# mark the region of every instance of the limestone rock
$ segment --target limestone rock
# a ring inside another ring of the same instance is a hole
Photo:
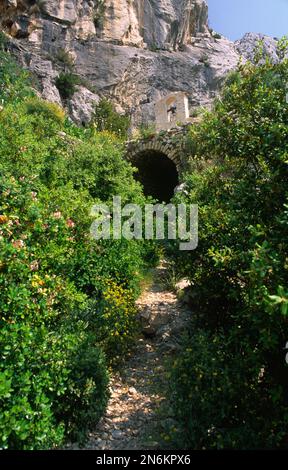
[[[7,8],[17,8],[17,0],[7,0]]]
[[[42,4],[41,10],[45,14],[51,17],[51,19],[65,23],[71,24],[75,23],[77,19],[76,4],[77,4],[76,0],[45,0]]]
[[[172,38],[174,49],[178,46],[182,46],[191,42],[191,38],[196,37],[198,33],[206,34],[209,38],[210,34],[208,27],[208,8],[207,3],[201,0],[197,0],[193,1],[189,0],[185,0],[182,7],[180,19],[174,23],[174,31],[172,31],[171,40]]]
[[[156,333],[157,331],[155,327],[151,325],[148,325],[142,329],[142,333],[148,338],[152,338],[156,336]]]
[[[143,0],[134,0],[134,2],[127,0],[111,0],[104,13],[104,25],[102,37],[119,41],[125,44],[135,45],[141,47],[145,43],[148,47],[161,48],[172,46],[175,48],[180,45],[189,43],[191,37],[201,33],[209,34],[208,25],[208,8],[205,0],[148,0],[143,2]]]
[[[57,104],[60,106],[62,106],[61,98],[58,90],[56,86],[48,79],[43,79],[42,82],[42,98],[46,100]]]
[[[235,45],[236,49],[243,58],[248,60],[253,61],[255,55],[255,51],[259,45],[259,43],[263,43],[263,51],[265,56],[272,58],[275,63],[279,62],[279,58],[277,54],[277,39],[258,33],[248,33],[240,40],[236,41]]]
[[[69,103],[69,109],[71,117],[77,124],[82,125],[86,125],[91,119],[95,105],[99,103],[100,97],[83,86],[79,86],[73,96]]]
[[[55,84],[55,79],[58,74],[49,60],[45,59],[38,55],[32,54],[29,58],[29,68],[31,72],[37,76],[40,81],[42,89],[42,96],[45,100],[53,102],[61,106],[62,104],[60,95],[58,90]]]
[[[191,113],[200,106],[209,107],[218,94],[227,74],[237,66],[241,55],[249,59],[260,35],[247,35],[235,44],[224,38],[215,38],[208,28],[208,9],[206,0],[105,0],[101,3],[97,0],[46,0],[42,2],[31,0],[0,0],[0,29],[11,35],[11,47],[20,63],[30,69],[40,79],[44,98],[59,102],[60,98],[54,83],[56,74],[67,71],[64,63],[57,63],[57,56],[60,50],[67,50],[76,59],[72,71],[91,83],[99,96],[104,96],[112,100],[119,111],[130,113],[134,127],[153,121],[155,117],[155,103],[160,99],[176,91],[187,93]],[[89,91],[82,88],[74,96],[69,108],[72,116],[78,123],[86,123],[89,118],[95,97]],[[276,41],[264,36],[266,51],[276,59]],[[33,67],[33,62],[49,61],[50,68]]]
[[[139,313],[139,320],[144,323],[149,322],[149,321],[151,317],[151,309],[147,307],[147,308],[142,309]]]
[[[32,31],[32,24],[30,20],[27,16],[22,15],[18,17],[17,21],[13,22],[13,23],[10,29],[10,33],[12,37],[20,39],[21,38],[27,38]]]
[[[122,438],[123,436],[123,432],[119,430],[116,430],[112,431],[112,438],[117,440]]]

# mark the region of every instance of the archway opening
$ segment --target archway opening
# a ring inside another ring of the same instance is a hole
[[[177,169],[175,163],[171,160],[162,152],[153,150],[146,150],[139,153],[133,160],[133,164],[138,170],[134,178],[143,185],[145,196],[151,196],[160,202],[164,202],[166,203],[170,201],[174,194],[175,187],[179,184],[179,178]]]

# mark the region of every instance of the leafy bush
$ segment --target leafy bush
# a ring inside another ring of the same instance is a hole
[[[113,196],[118,195],[122,197],[123,202],[131,201],[144,202],[139,184],[135,182],[133,177],[134,171],[132,167],[123,157],[123,148],[119,140],[115,135],[108,132],[98,132],[92,131],[90,138],[73,147],[69,165],[62,174],[63,181],[73,181],[73,184],[76,189],[87,189],[92,197],[104,201],[111,201]]]
[[[174,363],[172,372],[173,392],[173,403],[177,418],[185,430],[178,442],[179,447],[198,449],[247,449],[272,448],[278,446],[286,436],[287,418],[287,406],[279,408],[273,404],[286,399],[274,380],[264,380],[261,353],[252,349],[250,342],[242,338],[240,351],[238,335],[229,334],[228,340],[226,331],[219,330],[213,334],[194,325],[196,332],[184,343],[184,351]],[[231,338],[238,339],[234,344]]]
[[[64,128],[63,123],[64,114],[59,107],[33,97],[18,104],[7,105],[0,115],[0,130],[3,137],[0,144],[0,169],[17,177],[37,175],[34,185],[35,189],[41,183],[50,188],[64,186],[71,183],[76,191],[86,190],[90,193],[91,197],[102,201],[111,200],[114,195],[122,195],[123,202],[132,201],[144,201],[139,184],[135,182],[131,165],[123,157],[123,147],[115,135],[107,132],[98,133],[91,129],[76,138],[73,136],[74,128]]]
[[[90,210],[94,203],[104,202],[110,205],[114,195],[122,196],[123,202],[145,202],[140,186],[133,180],[133,168],[123,159],[123,143],[112,133],[78,128],[66,119],[62,109],[35,97],[29,86],[29,77],[19,69],[8,54],[3,52],[0,58],[0,94],[4,107],[0,113],[0,292],[1,327],[0,404],[2,412],[0,419],[1,448],[18,449],[44,449],[59,445],[68,437],[83,441],[90,426],[94,426],[104,412],[107,401],[108,365],[113,365],[125,355],[132,342],[136,329],[134,300],[138,293],[141,274],[157,257],[153,243],[118,240],[92,241],[89,232],[92,221]]]
[[[80,84],[80,80],[79,76],[70,72],[61,72],[55,81],[56,87],[57,87],[59,92],[62,99],[65,100],[72,98],[76,90],[76,86]]]
[[[97,303],[93,301],[85,313],[85,318],[93,327],[94,333],[97,340],[105,352],[112,365],[118,364],[126,355],[135,340],[135,335],[137,331],[136,310],[133,292],[123,288],[113,280],[107,279],[103,281],[103,286],[101,298]]]
[[[89,325],[89,333],[71,357],[71,364],[73,364],[67,383],[65,394],[53,401],[53,409],[58,422],[65,422],[65,432],[71,438],[81,443],[85,442],[87,435],[87,429],[93,429],[100,419],[105,411],[107,405],[108,393],[109,375],[107,369],[107,364],[105,356],[92,335],[92,330]],[[85,328],[84,323],[81,324]]]
[[[99,131],[108,131],[116,134],[120,138],[127,139],[129,127],[130,127],[130,120],[128,116],[118,114],[115,110],[112,103],[106,99],[102,99],[96,107],[93,115],[92,122],[95,128]]]
[[[216,104],[213,112],[207,113],[201,124],[192,127],[190,137],[191,169],[187,177],[187,196],[178,196],[184,203],[198,203],[200,216],[199,247],[194,252],[176,255],[176,263],[185,277],[189,277],[193,285],[193,309],[198,315],[186,349],[174,369],[172,387],[175,394],[175,410],[187,431],[186,445],[198,448],[204,447],[255,448],[283,446],[287,444],[287,400],[288,372],[283,349],[288,339],[287,314],[287,198],[288,104],[286,100],[286,86],[288,78],[288,59],[276,65],[268,61],[257,67],[249,63],[241,66],[228,81],[221,100]]]
[[[31,79],[28,72],[21,69],[12,58],[8,53],[4,52],[0,46],[0,101],[1,105],[5,104],[9,101],[10,102],[18,102],[22,100],[26,97],[34,95],[33,91],[31,90],[30,85]]]
[[[44,119],[55,120],[59,124],[64,124],[65,118],[65,111],[59,106],[57,104],[41,100],[37,98],[32,98],[25,100],[25,110],[28,115],[33,114],[43,116]]]
[[[2,417],[0,423],[2,439],[1,446],[18,449],[29,449],[46,448],[62,442],[64,430],[71,432],[76,426],[83,433],[93,418],[97,421],[103,412],[106,404],[108,379],[102,356],[97,347],[87,343],[89,332],[83,321],[71,321],[71,313],[86,308],[87,300],[86,296],[77,290],[72,282],[55,272],[55,262],[59,255],[69,251],[72,228],[57,213],[51,214],[44,209],[30,188],[31,181],[25,179],[19,183],[12,178],[1,178],[0,183],[0,221],[1,225],[0,254],[1,266],[0,270],[1,344],[2,357],[1,366],[1,403]],[[60,403],[66,404],[59,413]],[[87,365],[93,360],[93,370]],[[74,412],[64,414],[64,409]],[[91,403],[95,411],[91,414]],[[77,399],[77,409],[73,408]]]

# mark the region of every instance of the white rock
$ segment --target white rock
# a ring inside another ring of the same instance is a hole
[[[99,103],[100,97],[93,93],[83,86],[79,86],[69,103],[69,108],[72,119],[79,125],[85,125],[90,121],[93,114],[94,109],[95,105]]]
[[[117,108],[131,113],[133,126],[154,120],[155,116],[154,106],[156,101],[176,90],[184,92],[188,95],[191,110],[204,106],[209,107],[219,91],[228,73],[236,68],[241,54],[249,58],[258,37],[249,34],[235,44],[226,38],[216,39],[210,34],[208,27],[208,9],[206,0],[109,0],[109,6],[103,13],[103,28],[95,27],[93,20],[95,13],[95,3],[81,0],[46,0],[43,4],[43,14],[32,14],[28,2],[20,2],[12,9],[7,9],[6,2],[0,2],[0,26],[13,21],[13,35],[18,38],[14,53],[19,56],[19,61],[35,72],[43,84],[43,96],[59,103],[59,96],[54,85],[55,68],[52,60],[44,59],[50,63],[50,69],[33,66],[36,57],[41,61],[46,55],[55,56],[59,49],[67,49],[76,57],[75,68],[73,72],[88,80],[97,91],[96,95],[84,87],[80,87],[71,101],[69,107],[73,119],[79,124],[86,123],[90,120],[93,104],[99,100],[98,94],[109,97]],[[276,41],[265,36],[265,48],[275,58]],[[29,41],[22,41],[22,37],[30,33]],[[10,4],[15,5],[15,1],[11,0]]]
[[[122,438],[123,436],[123,432],[119,430],[113,430],[112,433],[112,438],[117,440]]]

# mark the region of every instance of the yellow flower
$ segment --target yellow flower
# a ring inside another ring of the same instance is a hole
[[[10,219],[6,216],[2,214],[0,214],[0,224],[4,224],[8,222],[9,220]]]

